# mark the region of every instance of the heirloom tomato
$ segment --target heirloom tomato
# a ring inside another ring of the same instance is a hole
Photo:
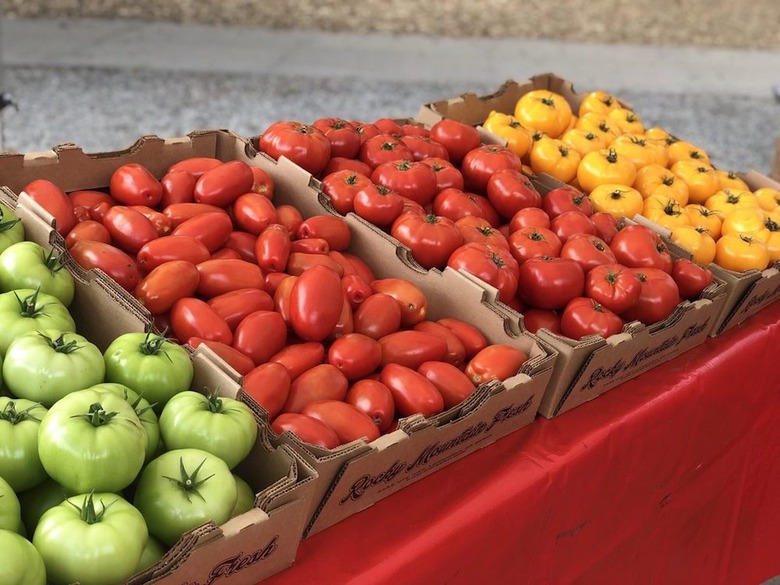
[[[578,152],[581,158],[589,152],[602,149],[607,147],[607,143],[602,135],[583,128],[574,127],[567,130],[560,138],[563,145]]]
[[[526,330],[534,334],[543,328],[554,334],[561,334],[561,329],[560,325],[561,319],[559,312],[544,309],[528,308],[523,313],[523,323]]]
[[[45,179],[37,179],[24,186],[22,190],[34,201],[50,214],[55,219],[55,227],[58,233],[65,237],[77,222],[73,203],[59,186]]]
[[[506,147],[497,145],[482,145],[467,152],[461,164],[461,170],[466,188],[477,193],[486,193],[488,182],[492,175],[503,169],[520,169],[522,164],[519,157]]]
[[[313,175],[319,174],[326,166],[331,155],[331,143],[325,134],[318,128],[295,121],[280,121],[272,124],[263,132],[258,141],[259,150],[278,160],[282,155]]]
[[[508,148],[521,158],[525,157],[531,149],[531,132],[518,121],[514,116],[496,111],[491,111],[485,120],[482,125],[484,129],[505,142]]]
[[[707,166],[711,166],[710,158],[703,149],[685,140],[675,140],[667,145],[667,150],[669,158],[669,166],[673,165],[679,161],[684,160],[689,160],[699,164],[703,164]]]
[[[76,328],[75,323],[68,310],[59,299],[51,295],[30,289],[18,289],[0,294],[0,322],[4,324],[0,332],[0,355],[5,355],[10,344],[17,338],[30,331],[52,330],[64,332],[75,332]]]
[[[756,235],[758,239],[765,243],[770,256],[770,262],[775,262],[780,259],[780,215],[779,211],[771,211],[767,212],[763,227]]]
[[[71,304],[74,294],[74,282],[71,274],[64,265],[62,255],[31,241],[23,241],[11,245],[0,253],[0,291],[5,292],[17,289],[36,289],[56,297],[67,307]]]
[[[591,298],[609,310],[617,314],[622,314],[637,302],[641,291],[641,282],[633,271],[622,265],[615,263],[611,263],[595,267],[586,274],[585,287],[584,291],[586,296]]]
[[[605,338],[620,332],[623,327],[623,320],[616,314],[593,299],[584,297],[577,297],[569,302],[562,312],[560,325],[562,334],[572,339],[579,340],[588,335],[599,335]]]
[[[637,171],[633,163],[623,155],[618,154],[614,149],[609,148],[591,152],[583,156],[577,171],[577,180],[580,187],[589,193],[599,185],[607,183],[622,185],[628,188],[634,183]]]
[[[754,191],[753,193],[760,207],[766,211],[775,211],[780,205],[780,190],[769,187],[763,187]]]
[[[464,181],[463,176],[459,169],[444,157],[430,157],[420,160],[425,164],[431,167],[434,171],[437,182],[437,192],[450,187],[458,188],[462,190],[464,187]]]
[[[713,275],[710,270],[686,258],[675,259],[671,275],[679,287],[680,295],[683,299],[693,300],[698,299],[703,290],[713,282]]]
[[[671,229],[670,241],[684,250],[690,253],[693,260],[697,263],[705,266],[714,260],[716,251],[716,242],[709,234],[706,228],[681,225]]]
[[[412,369],[399,364],[389,363],[382,368],[379,379],[390,391],[393,397],[395,410],[399,417],[404,417],[419,413],[425,416],[431,416],[443,411],[444,407],[443,397],[434,384],[421,374]]]
[[[625,133],[616,138],[610,143],[610,147],[614,148],[618,153],[623,155],[633,162],[638,172],[647,165],[658,165],[666,167],[668,162],[668,155],[665,146],[659,144],[648,139],[641,135],[633,133]]]
[[[271,429],[278,435],[289,432],[295,435],[301,440],[312,445],[326,449],[333,449],[339,446],[340,441],[334,430],[319,420],[299,413],[282,413],[273,419],[271,425]]]
[[[378,426],[370,416],[351,404],[342,400],[327,400],[312,401],[302,409],[301,413],[312,418],[319,420],[332,429],[336,434],[339,440],[339,444],[345,444],[362,438],[369,442],[373,441],[378,438],[380,434]]]
[[[366,220],[380,227],[385,228],[391,226],[404,210],[404,201],[401,195],[393,189],[369,182],[354,193],[353,208],[355,213]]]
[[[586,215],[579,211],[565,211],[551,220],[550,225],[550,230],[558,236],[563,244],[571,237],[581,234],[585,234],[596,235],[596,228],[594,222]]]
[[[610,120],[619,128],[622,134],[644,134],[644,125],[638,115],[630,109],[623,107],[619,107],[609,111],[606,116]]]
[[[497,379],[502,382],[518,373],[519,369],[529,356],[521,350],[505,344],[493,344],[486,347],[470,359],[465,369],[465,373],[473,384],[477,386],[493,379]]]
[[[608,213],[618,218],[623,217],[631,219],[636,215],[642,213],[644,200],[639,192],[631,187],[624,184],[606,183],[601,183],[593,188],[590,193],[590,198],[593,209],[597,212],[601,212]]]
[[[535,174],[546,174],[566,183],[571,182],[576,176],[581,157],[579,152],[566,146],[560,139],[545,136],[535,141],[530,151],[530,164]]]
[[[408,134],[400,136],[400,140],[410,149],[414,161],[422,161],[428,158],[436,158],[449,159],[449,154],[446,148],[441,144],[433,140],[429,136],[421,135],[412,135]]]
[[[422,215],[408,212],[400,215],[394,222],[390,231],[392,236],[410,249],[413,258],[425,269],[445,267],[450,256],[463,242],[462,235],[451,219],[433,214]]]
[[[125,205],[144,205],[155,208],[162,198],[163,190],[161,183],[151,172],[148,168],[141,164],[135,163],[127,163],[117,168],[111,175],[109,186],[110,196],[120,204]]]
[[[598,266],[615,262],[615,255],[607,244],[602,240],[596,236],[589,234],[577,234],[568,238],[562,247],[559,254],[561,258],[569,258],[579,263],[583,268],[586,274],[592,269]]]
[[[8,530],[21,533],[22,529],[21,518],[21,509],[19,500],[10,484],[0,475],[0,530]]]
[[[519,266],[518,295],[522,301],[533,307],[545,309],[561,309],[572,299],[582,295],[585,282],[585,274],[581,265],[575,261],[570,259],[544,256],[527,260]]]
[[[497,229],[491,226],[490,222],[482,217],[472,216],[465,216],[455,222],[456,226],[462,235],[464,244],[473,242],[493,246],[508,248],[509,244],[507,238]]]
[[[527,175],[516,169],[503,169],[491,176],[486,185],[487,198],[499,214],[508,219],[512,218],[519,210],[530,207],[542,207],[542,197],[536,189]]]
[[[737,172],[720,169],[716,169],[716,173],[719,177],[721,181],[721,189],[728,189],[734,191],[742,190],[746,191],[750,189],[746,182],[741,178]]]
[[[369,177],[372,169],[365,163],[357,159],[349,159],[341,157],[331,157],[326,168],[322,171],[322,176],[326,177],[337,172],[345,170]]]
[[[432,213],[438,216],[445,217],[455,222],[462,218],[471,216],[484,218],[492,225],[497,225],[498,216],[487,198],[476,194],[468,193],[456,188],[448,188],[439,192],[433,201],[432,208]]]
[[[529,226],[536,227],[550,228],[551,222],[549,215],[544,210],[539,207],[529,207],[520,210],[513,215],[510,221],[509,228],[510,233]]]
[[[48,410],[40,403],[20,398],[13,399],[5,396],[0,396],[0,477],[9,483],[14,492],[22,492],[42,483],[47,477],[38,455],[38,429],[40,421]]]
[[[716,242],[715,263],[725,269],[740,272],[753,269],[763,271],[770,263],[770,254],[765,243],[756,237],[735,233],[722,235]]]
[[[27,539],[11,530],[0,529],[0,549],[4,551],[5,560],[0,569],[0,582],[9,585],[46,585],[47,581],[46,567],[40,554],[33,544]]]
[[[555,233],[548,229],[541,227],[527,226],[511,233],[508,240],[510,252],[517,262],[521,264],[530,258],[542,256],[557,256],[559,255],[563,245],[560,239]]]
[[[519,98],[514,109],[514,117],[527,128],[540,131],[551,137],[556,138],[563,134],[570,126],[573,114],[571,107],[562,95],[548,90],[539,89],[530,91]]]
[[[664,320],[670,315],[681,301],[679,289],[669,272],[654,267],[644,267],[640,268],[630,268],[637,276],[642,284],[640,295],[636,303],[621,315],[626,322],[636,320],[648,325]]]
[[[24,228],[18,216],[7,206],[0,204],[0,252],[4,251],[8,247],[16,243],[24,241]]]
[[[371,177],[373,182],[396,192],[400,195],[411,199],[425,206],[431,202],[437,191],[437,183],[435,173],[431,167],[423,163],[410,160],[397,160],[380,164],[374,168]]]
[[[671,273],[672,263],[671,255],[666,245],[658,234],[649,228],[637,224],[627,226],[618,232],[613,239],[610,246],[618,263],[631,268],[650,267],[661,269],[667,273]]]
[[[680,204],[675,198],[664,195],[654,194],[644,200],[642,215],[661,227],[671,230],[678,226],[690,226],[690,220],[687,214],[685,214]]]
[[[609,245],[619,230],[626,226],[624,218],[618,218],[606,212],[595,212],[590,218],[596,229],[596,235]]]
[[[649,164],[638,170],[635,181],[632,187],[638,191],[645,199],[653,195],[660,195],[672,197],[678,201],[681,206],[687,205],[689,197],[688,186],[665,166],[658,164]]]
[[[456,270],[463,270],[475,276],[491,286],[497,289],[499,301],[507,302],[517,293],[518,279],[518,262],[510,251],[502,247],[493,247],[483,244],[469,243],[461,246],[452,253],[447,263],[448,266]]]
[[[743,209],[760,209],[757,198],[749,191],[741,191],[719,190],[705,200],[704,205],[707,208],[719,214],[724,219],[733,212]]]
[[[395,416],[395,410],[392,393],[381,381],[366,378],[355,382],[349,389],[344,401],[350,404],[370,417],[377,426],[380,432],[384,432],[390,428]]]
[[[586,93],[583,97],[577,112],[579,117],[588,112],[594,112],[601,115],[607,114],[612,110],[621,107],[620,101],[614,95],[602,90],[597,90]]]
[[[681,181],[686,184],[688,191],[688,203],[700,204],[704,204],[708,198],[720,190],[720,178],[712,167],[708,164],[704,164],[695,160],[686,159],[678,161],[670,166],[671,172]]]
[[[352,159],[356,157],[359,151],[361,143],[361,137],[352,123],[346,120],[338,118],[319,118],[312,123],[312,125],[322,131],[325,135],[330,143],[330,157],[341,157]]]
[[[355,196],[361,188],[364,188],[373,184],[370,178],[367,176],[351,170],[344,169],[332,173],[325,176],[322,181],[321,186],[324,193],[328,196],[334,209],[341,214],[345,215],[353,210],[353,203]]]
[[[559,215],[568,211],[577,211],[589,217],[593,214],[593,207],[589,197],[573,187],[567,186],[563,186],[552,189],[541,198],[541,203],[540,207],[546,212],[550,219],[553,219]]]
[[[389,134],[380,134],[367,139],[361,146],[358,157],[363,162],[369,166],[372,170],[384,163],[402,160],[413,160],[413,155],[411,150],[396,136]]]
[[[444,118],[433,125],[430,130],[430,138],[443,145],[447,150],[449,154],[449,160],[454,164],[458,166],[468,152],[480,146],[481,142],[481,138],[476,128],[457,120]]]
[[[575,120],[574,127],[590,132],[599,136],[604,143],[608,145],[618,136],[622,133],[619,127],[608,117],[607,113],[601,114],[594,112],[587,112]]]

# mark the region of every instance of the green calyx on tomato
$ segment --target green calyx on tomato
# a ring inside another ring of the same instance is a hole
[[[213,473],[204,478],[197,478],[206,461],[205,457],[192,472],[188,472],[185,466],[183,458],[179,458],[179,466],[180,475],[178,478],[166,475],[163,475],[164,478],[169,480],[174,483],[177,487],[181,489],[188,502],[192,502],[192,497],[195,496],[200,500],[205,501],[204,497],[199,490],[205,483],[214,477]]]
[[[24,240],[24,228],[19,217],[11,209],[0,203],[0,252],[14,244]]]
[[[32,488],[45,480],[47,476],[38,456],[38,428],[42,417],[48,411],[41,404],[19,398],[0,397],[0,476],[9,483],[16,493]]]
[[[58,298],[65,306],[69,306],[73,300],[75,289],[73,277],[65,267],[61,254],[56,253],[54,249],[48,249],[32,241],[22,241],[5,248],[0,255],[0,290],[7,291],[25,288],[34,289],[39,288],[42,292],[50,294]]]

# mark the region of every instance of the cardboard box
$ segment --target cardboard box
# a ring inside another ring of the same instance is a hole
[[[776,181],[780,182],[780,137],[778,137],[775,146],[775,151],[773,159],[771,164],[770,177]]]
[[[302,533],[308,520],[307,515],[316,482],[316,472],[289,447],[272,445],[262,420],[258,420],[259,433],[253,451],[235,470],[255,489],[256,497],[253,509],[222,524],[207,523],[186,533],[157,564],[129,579],[127,585],[154,583],[169,585],[185,583],[206,583],[224,577],[237,584],[253,584],[290,566],[294,561]],[[79,331],[103,351],[121,333],[149,331],[151,323],[127,298],[126,293],[102,274],[95,271],[87,273],[71,261],[68,266],[74,277],[76,287],[73,304],[69,307]],[[54,231],[50,216],[23,192],[17,201],[13,192],[4,186],[0,192],[0,201],[14,209],[24,225],[26,239],[57,249],[61,244],[61,237]],[[218,390],[223,396],[238,397],[241,391],[239,385],[220,367],[209,353],[199,349],[191,354],[194,370],[192,389],[204,392]]]

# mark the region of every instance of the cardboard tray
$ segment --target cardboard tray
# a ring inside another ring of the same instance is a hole
[[[258,420],[259,432],[253,451],[236,469],[254,489],[256,496],[253,509],[222,524],[207,523],[186,533],[157,564],[129,579],[127,585],[202,583],[229,576],[231,583],[251,585],[286,568],[293,563],[305,524],[316,481],[316,472],[289,447],[272,445],[262,420]],[[77,324],[78,331],[104,351],[113,339],[122,333],[148,331],[150,323],[134,304],[127,302],[126,294],[103,274],[95,271],[87,273],[70,261],[67,265],[75,280],[75,298],[69,309]],[[0,192],[0,201],[15,210],[24,225],[26,239],[48,247],[59,248],[62,239],[54,230],[50,216],[24,193],[17,200],[13,192],[4,186]],[[195,373],[191,388],[203,392],[217,390],[224,396],[237,397],[241,388],[208,353],[199,350],[191,353]],[[56,165],[56,159],[47,159]]]

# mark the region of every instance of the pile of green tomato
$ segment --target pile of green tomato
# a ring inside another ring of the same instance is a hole
[[[0,358],[0,547],[4,559],[0,566],[0,583],[5,585],[112,584],[121,582],[156,563],[183,533],[210,521],[219,525],[253,507],[255,498],[252,488],[232,471],[250,453],[257,437],[257,423],[251,411],[240,401],[190,390],[195,370],[185,348],[158,335],[139,332],[120,333],[103,352],[79,333],[68,309],[76,289],[73,278],[55,253],[34,242],[24,241],[24,228],[10,208],[0,204]]]

